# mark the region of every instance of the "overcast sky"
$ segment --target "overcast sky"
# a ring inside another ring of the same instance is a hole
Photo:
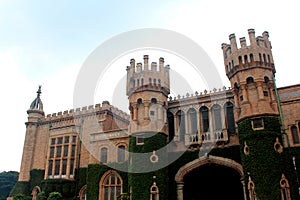
[[[40,1],[29,0],[25,1],[7,0],[0,0],[0,85],[2,94],[0,100],[2,111],[0,117],[1,121],[0,160],[0,171],[14,170],[19,172],[25,134],[26,111],[36,96],[38,85],[42,85],[42,93],[41,97],[44,104],[44,112],[48,114],[71,109],[73,105],[73,94],[75,81],[81,66],[93,50],[110,38],[124,32],[142,28],[162,28],[178,32],[197,42],[208,54],[219,71],[225,86],[230,86],[226,78],[224,70],[221,43],[229,43],[228,34],[235,33],[237,38],[248,36],[247,29],[254,28],[257,36],[268,30],[273,48],[273,56],[275,61],[277,86],[284,86],[300,83],[298,62],[300,41],[299,42],[300,30],[299,22],[300,16],[299,8],[297,0],[277,1],[254,0],[250,1],[234,0],[180,0],[164,1],[160,0],[144,1],[139,0],[117,1],[77,1],[64,0],[60,1]],[[119,69],[123,74],[130,60],[126,60]],[[165,57],[166,64],[176,65],[172,60]],[[149,55],[151,61],[158,61],[158,57]],[[201,88],[196,85],[194,90],[202,91],[206,88]],[[104,99],[100,96],[96,101],[101,103]],[[142,61],[141,54],[136,60]]]

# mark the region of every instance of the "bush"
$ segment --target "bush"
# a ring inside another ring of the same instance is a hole
[[[18,194],[14,196],[13,199],[16,200],[31,200],[31,198],[23,194]]]
[[[47,200],[47,197],[44,191],[42,192],[40,192],[37,196],[37,200]]]
[[[52,192],[48,195],[50,196],[46,199],[49,200],[61,200],[62,198],[62,197],[61,193],[57,192]]]
[[[125,193],[121,194],[121,195],[117,197],[117,200],[130,200],[130,196],[126,193]]]

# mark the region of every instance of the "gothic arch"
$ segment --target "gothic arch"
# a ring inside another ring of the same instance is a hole
[[[36,200],[37,196],[41,191],[40,187],[39,186],[35,186],[32,191],[31,196],[32,194],[32,200]]]
[[[181,167],[178,171],[175,176],[175,180],[177,184],[177,192],[178,200],[183,200],[183,194],[184,176],[193,170],[201,166],[208,164],[214,164],[223,166],[231,168],[235,170],[239,174],[241,182],[243,186],[244,197],[246,200],[246,193],[244,181],[244,175],[242,165],[233,160],[226,158],[224,158],[210,155],[208,156],[201,157],[192,161]]]
[[[85,200],[86,198],[86,185],[85,185],[80,189],[79,194],[79,199],[81,200]]]

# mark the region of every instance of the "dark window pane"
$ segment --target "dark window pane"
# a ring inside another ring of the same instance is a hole
[[[124,162],[125,160],[125,146],[119,146],[118,149],[118,162]]]
[[[62,147],[61,146],[57,146],[56,149],[56,157],[61,157],[61,153]]]
[[[73,136],[72,139],[72,143],[76,143],[76,141],[77,137],[75,136]]]
[[[62,139],[62,137],[58,137],[60,138],[57,138],[57,144],[62,144],[63,137]]]
[[[73,175],[74,169],[74,159],[71,159],[70,164],[70,175]]]
[[[68,147],[70,146],[66,145],[64,147],[64,157],[67,157],[68,155]]]
[[[75,157],[75,153],[76,147],[75,145],[72,145],[72,148],[71,157]]]
[[[51,159],[48,164],[48,175],[51,176],[52,174],[53,165],[53,161]]]
[[[299,143],[299,139],[298,132],[296,126],[292,126],[291,128],[292,136],[294,144],[298,144]]]
[[[52,138],[51,141],[51,145],[54,145],[56,140],[56,138]]]
[[[100,151],[101,155],[100,154],[101,158],[100,156],[100,162],[103,163],[107,163],[107,148],[101,148],[101,153]]]
[[[67,160],[65,158],[62,162],[62,175],[66,175],[67,164]]]
[[[50,150],[50,158],[53,158],[54,156],[54,147],[51,147]]]
[[[55,174],[53,175],[59,175],[60,164],[60,160],[56,160],[55,163]]]
[[[69,143],[69,136],[65,136],[64,143]]]
[[[209,114],[208,109],[207,107],[203,107],[200,109],[202,120],[203,132],[209,132]]]

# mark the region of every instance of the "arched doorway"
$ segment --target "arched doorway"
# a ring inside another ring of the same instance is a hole
[[[238,163],[232,160],[224,158],[212,156],[202,157],[191,162],[187,164],[180,168],[175,177],[177,184],[177,192],[178,200],[209,200],[222,199],[241,200],[245,199],[245,187],[243,179],[244,175],[243,174],[242,166]]]

